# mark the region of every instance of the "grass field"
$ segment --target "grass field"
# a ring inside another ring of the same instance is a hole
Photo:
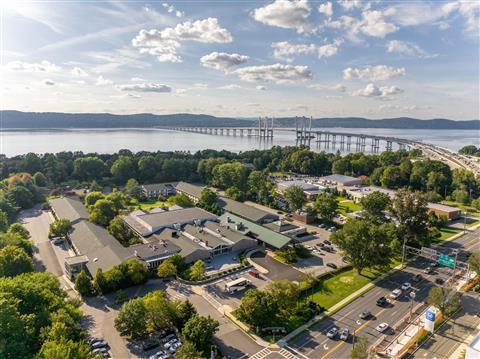
[[[435,240],[441,241],[445,240],[450,237],[463,231],[461,229],[450,227],[444,227],[440,229],[441,235],[442,236]]]
[[[344,200],[343,202],[339,203],[339,213],[346,215],[349,213],[358,211],[362,209],[361,205],[353,202],[354,201],[348,200]]]
[[[452,201],[448,201],[444,200],[446,201],[442,201],[443,204],[451,206],[460,208],[462,212],[462,216],[464,212],[467,212],[469,215],[477,217],[480,217],[480,211],[478,210],[474,207],[466,205],[460,204],[458,202]]]
[[[165,205],[165,202],[163,201],[151,200],[142,201],[132,200],[130,204],[131,205],[135,206],[137,208],[145,211],[149,211],[151,209],[156,207],[160,207]]]

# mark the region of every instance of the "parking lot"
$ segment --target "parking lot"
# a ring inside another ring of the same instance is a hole
[[[239,257],[239,253],[235,252],[229,252],[229,253],[218,255],[212,258],[208,258],[206,261],[206,271],[207,275],[211,275],[221,271],[224,271],[235,267],[239,265],[240,263]]]
[[[326,241],[319,238],[316,238],[311,240],[302,242],[301,244],[311,251],[312,257],[303,259],[299,259],[295,266],[300,270],[306,272],[310,272],[316,275],[319,275],[334,269],[333,266],[340,267],[346,264],[343,260],[341,254],[336,247],[327,240]],[[323,245],[330,249],[320,248]]]
[[[279,280],[286,279],[295,282],[300,282],[302,279],[302,273],[294,268],[284,264],[278,261],[265,253],[265,252],[258,251],[251,255],[251,260],[255,263],[259,265],[269,272],[264,274],[268,279],[273,280]]]

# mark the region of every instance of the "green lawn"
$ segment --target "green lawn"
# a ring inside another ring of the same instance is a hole
[[[146,201],[142,201],[132,204],[134,205],[139,209],[146,211],[148,211],[153,208],[158,207],[164,206],[166,202],[162,201],[152,200],[148,200]]]
[[[464,205],[454,201],[449,201],[446,200],[442,201],[443,204],[451,206],[460,208],[462,212],[462,216],[464,212],[467,212],[469,215],[477,217],[480,217],[480,211],[473,207],[472,206]]]
[[[346,215],[349,213],[358,211],[362,209],[361,205],[353,202],[354,201],[348,200],[347,200],[340,203],[339,204],[339,213]]]
[[[450,227],[444,227],[440,229],[441,235],[442,236],[435,240],[441,241],[445,240],[450,237],[463,231],[461,229]]]

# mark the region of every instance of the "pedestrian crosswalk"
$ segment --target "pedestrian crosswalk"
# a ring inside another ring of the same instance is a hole
[[[251,359],[260,359],[267,358],[270,354],[274,353],[278,354],[287,359],[301,359],[295,355],[291,352],[287,350],[284,348],[280,348],[280,350],[273,350],[270,348],[263,348],[263,349],[248,358]]]
[[[250,359],[261,359],[266,357],[273,352],[268,348],[263,348],[263,349],[252,356],[251,355]]]

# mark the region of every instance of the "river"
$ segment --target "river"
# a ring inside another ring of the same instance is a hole
[[[273,145],[287,146],[295,144],[294,134],[280,131],[276,131],[274,141],[260,141],[256,138],[213,135],[192,133],[148,128],[150,129],[77,129],[33,130],[10,130],[0,132],[0,153],[11,156],[32,152],[37,153],[54,153],[62,151],[76,151],[104,153],[114,153],[121,149],[129,149],[134,152],[141,151],[186,151],[193,152],[204,149],[228,150],[234,152],[269,148]],[[386,129],[329,128],[326,131],[336,131],[341,132],[395,137],[422,141],[455,150],[469,144],[480,145],[480,137],[478,131],[472,130],[432,130]],[[325,150],[313,140],[311,148],[315,150]],[[339,148],[338,143],[336,149],[332,151],[332,146],[326,151],[334,152]],[[366,150],[371,149],[368,140]],[[352,150],[356,147],[352,144]]]

